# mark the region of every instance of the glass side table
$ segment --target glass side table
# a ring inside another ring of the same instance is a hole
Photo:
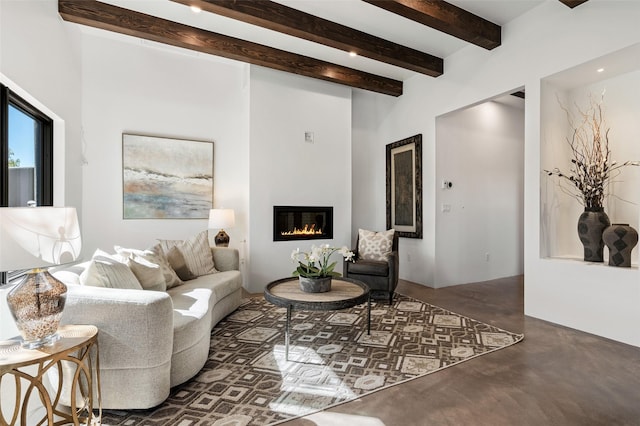
[[[20,337],[0,342],[0,387],[13,386],[15,393],[15,403],[13,408],[1,406],[4,401],[0,400],[0,426],[18,426],[63,425],[101,425],[101,406],[98,339],[98,328],[91,325],[64,325],[59,327],[58,332],[60,339],[53,344],[36,349],[26,349],[22,347]],[[46,414],[29,414],[42,406],[46,409]],[[64,406],[59,403],[63,396],[69,400],[70,408]],[[47,381],[51,385],[48,390]],[[46,374],[48,381],[44,380]]]

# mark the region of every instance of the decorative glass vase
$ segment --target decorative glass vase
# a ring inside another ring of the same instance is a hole
[[[604,262],[603,254],[604,244],[602,237],[604,229],[610,225],[610,221],[607,215],[602,208],[596,208],[592,209],[586,209],[579,217],[577,229],[580,240],[584,247],[584,261],[597,262]]]
[[[7,302],[18,329],[23,338],[22,346],[29,349],[33,349],[53,343],[59,339],[57,331],[65,305],[67,289],[66,285],[55,278],[44,269],[34,269],[27,273],[24,279],[10,290],[7,296]]]
[[[318,293],[327,292],[331,290],[332,277],[310,278],[299,276],[300,289],[304,292],[311,293]]]
[[[631,267],[631,253],[638,241],[638,232],[628,224],[613,224],[604,230],[603,239],[609,250],[609,266],[626,267]]]

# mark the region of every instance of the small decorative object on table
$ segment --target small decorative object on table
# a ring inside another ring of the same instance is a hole
[[[299,276],[300,287],[302,291],[310,293],[316,293],[327,292],[331,290],[331,279],[342,275],[334,270],[337,262],[328,263],[332,253],[338,252],[347,260],[352,260],[354,253],[345,246],[341,248],[332,247],[328,244],[319,246],[313,245],[310,252],[301,252],[299,248],[293,251],[290,258],[298,265],[292,276]]]
[[[638,232],[632,227],[627,224],[613,224],[604,230],[603,239],[609,250],[609,266],[627,267],[631,267],[631,254],[632,250],[636,245],[638,241]]]
[[[549,170],[543,170],[550,176],[557,176],[562,178],[559,182],[561,190],[577,199],[585,208],[578,221],[578,231],[579,237],[584,246],[584,261],[603,262],[603,253],[604,243],[602,239],[602,232],[609,226],[610,222],[603,206],[604,196],[610,179],[618,175],[624,166],[640,166],[640,161],[627,161],[620,163],[611,160],[611,152],[609,148],[609,129],[605,123],[602,101],[597,102],[590,97],[590,105],[586,110],[578,109],[577,123],[568,109],[564,107],[571,129],[571,136],[566,139],[572,154],[571,165],[567,174],[556,168]],[[567,182],[568,186],[563,186],[561,182]]]
[[[219,232],[215,235],[214,240],[217,247],[228,247],[230,240],[230,238],[223,228],[229,228],[235,226],[235,215],[233,209],[211,209],[209,216],[209,223],[208,227],[211,229],[219,229]]]
[[[81,247],[80,229],[75,208],[51,207],[29,207],[27,208],[0,208],[0,271],[13,271],[34,268],[25,274],[24,279],[10,290],[7,296],[7,303],[19,331],[23,338],[22,346],[31,349],[54,343],[59,337],[57,331],[66,301],[66,286],[54,277],[43,267],[71,262],[79,256]]]

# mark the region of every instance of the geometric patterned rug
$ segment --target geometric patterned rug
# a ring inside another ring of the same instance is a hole
[[[260,297],[247,299],[240,308],[213,328],[209,360],[198,375],[183,385],[173,388],[168,399],[157,407],[147,410],[103,411],[103,425],[150,426],[222,426],[271,425],[313,413],[454,365],[517,343],[523,339],[523,334],[515,334],[402,295],[397,295],[394,305],[390,306],[383,301],[371,301],[371,335],[366,333],[366,304],[339,311],[292,311],[289,362],[285,361],[284,344],[286,309],[274,306]]]

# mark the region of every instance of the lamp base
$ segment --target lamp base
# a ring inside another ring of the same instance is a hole
[[[7,301],[9,308],[23,339],[22,346],[29,349],[33,349],[52,344],[59,339],[57,331],[64,308],[67,290],[66,285],[54,277],[45,270],[35,269],[26,274],[25,278],[7,293]]]
[[[216,246],[223,247],[228,247],[230,239],[227,233],[222,229],[215,235],[214,239],[214,243],[215,241]]]
[[[52,345],[60,339],[60,335],[56,331],[54,334],[46,336],[42,338],[34,340],[24,340],[21,342],[21,346],[26,349],[37,349],[46,346]]]

